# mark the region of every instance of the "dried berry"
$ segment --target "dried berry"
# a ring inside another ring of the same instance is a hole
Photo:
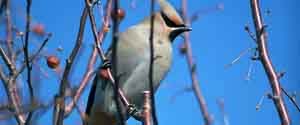
[[[47,59],[47,64],[49,68],[54,69],[58,67],[60,63],[60,60],[55,56],[48,56]]]
[[[109,75],[106,69],[100,69],[100,77],[103,79],[108,80],[109,79]]]
[[[119,21],[120,21],[125,17],[125,13],[124,9],[120,8],[119,8],[117,12],[118,13],[114,13],[114,12],[113,10],[111,16],[112,14],[112,18],[117,19]]]
[[[33,26],[32,31],[38,35],[44,35],[45,33],[45,29],[43,24],[37,24]]]

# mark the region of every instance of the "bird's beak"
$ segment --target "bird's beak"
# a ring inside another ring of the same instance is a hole
[[[174,27],[173,26],[172,31],[174,31],[178,33],[187,32],[188,31],[192,31],[192,28],[188,26],[184,25],[179,27]]]
[[[193,31],[191,30],[193,29],[189,26],[185,25],[180,29],[184,31],[183,32]]]
[[[185,32],[191,31],[193,29],[187,26],[183,25],[183,26],[176,27],[172,27],[171,30],[173,32],[171,32],[169,37],[172,42],[175,38],[176,37],[182,33]]]

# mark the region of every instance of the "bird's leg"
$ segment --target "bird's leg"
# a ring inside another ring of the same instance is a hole
[[[142,110],[138,109],[134,104],[130,104],[127,108],[127,113],[135,119],[139,121],[143,121],[143,119]]]
[[[129,102],[129,105],[124,104],[124,101],[123,103],[127,109],[127,113],[135,119],[139,121],[142,121],[143,120],[142,111],[137,108],[134,104],[130,104]],[[111,68],[111,64],[109,60],[107,59],[108,60],[104,60],[102,65],[101,68],[104,69]],[[123,98],[127,100],[124,96]],[[123,96],[119,97],[122,98],[122,97]],[[119,94],[121,94],[120,92]]]

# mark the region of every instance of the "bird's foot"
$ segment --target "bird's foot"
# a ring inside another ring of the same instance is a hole
[[[135,105],[131,104],[128,106],[128,107],[127,111],[129,115],[133,117],[135,119],[139,121],[142,121],[143,120],[142,111],[139,110]]]

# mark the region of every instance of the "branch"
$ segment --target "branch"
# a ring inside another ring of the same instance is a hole
[[[70,104],[67,105],[65,109],[65,117],[66,117],[70,114],[80,97],[89,80],[92,78],[94,70],[93,69],[93,65],[95,64],[97,57],[97,52],[95,47],[94,47],[89,59],[88,66],[88,67],[84,75],[82,80],[80,82],[79,88],[77,90],[75,95],[70,103]]]
[[[69,74],[76,56],[81,46],[84,34],[85,25],[88,12],[87,8],[85,7],[82,13],[80,21],[80,25],[75,45],[69,57],[66,61],[66,65],[64,70],[63,77],[61,81],[61,85],[59,89],[59,93],[56,97],[55,101],[54,120],[54,125],[62,125],[63,123],[64,115],[65,103],[64,105],[65,96],[65,92],[67,87],[68,79]]]
[[[247,49],[242,51],[238,56],[238,57],[234,59],[231,63],[225,65],[225,68],[230,67],[240,60],[242,57],[250,51],[253,50],[255,50],[255,48],[247,48]]]
[[[29,39],[30,25],[31,21],[30,16],[31,5],[32,1],[31,0],[27,0],[26,11],[26,26],[25,37],[24,54],[24,59],[26,64],[27,70],[27,81],[29,89],[30,97],[31,102],[33,102],[34,94],[32,85],[31,80],[31,74],[32,66],[30,65],[29,58]],[[27,118],[25,124],[29,123],[30,120],[33,112],[29,112],[29,114]]]
[[[150,17],[150,33],[149,40],[150,60],[149,72],[148,75],[149,83],[151,102],[150,100],[151,107],[151,111],[153,122],[154,125],[158,125],[158,122],[156,114],[155,101],[154,93],[153,80],[153,73],[154,57],[154,43],[153,39],[154,27],[154,23],[155,17],[154,12],[155,0],[151,0]]]
[[[227,115],[225,111],[225,106],[224,99],[218,99],[217,102],[218,105],[220,110],[223,117],[223,125],[229,125],[229,120]]]
[[[192,82],[192,86],[194,93],[197,98],[197,100],[199,104],[201,111],[203,117],[205,122],[205,125],[211,125],[213,121],[208,111],[205,100],[201,92],[198,79],[197,76],[196,68],[196,64],[194,64],[193,59],[192,50],[189,38],[189,32],[185,32],[184,36],[184,40],[187,51],[186,49],[186,56],[188,64],[190,71]],[[187,2],[186,0],[182,0],[182,12],[185,23],[186,24],[190,24],[190,22],[187,15]]]
[[[269,80],[272,90],[274,97],[273,101],[275,105],[280,118],[281,122],[282,125],[289,125],[291,122],[285,105],[283,99],[281,95],[281,89],[279,80],[277,76],[277,74],[273,66],[270,58],[269,57],[268,51],[266,43],[267,41],[266,39],[267,37],[265,33],[266,33],[264,28],[262,19],[259,5],[258,0],[251,0],[251,5],[252,15],[255,26],[256,32],[256,36],[258,47],[259,54],[260,56],[260,60],[264,68]]]
[[[3,83],[6,84],[8,80],[7,77],[4,73],[0,64],[0,78]]]
[[[126,107],[130,106],[129,105],[128,101],[125,96],[121,89],[118,86],[118,79],[116,76],[116,74],[112,74],[110,66],[107,66],[106,70],[109,76],[109,78],[114,88],[114,96],[118,113],[118,117],[120,118],[121,124],[125,125],[124,121],[125,121],[122,114],[121,113],[121,109],[118,98],[119,98],[120,95],[121,100]],[[103,61],[104,63],[102,64],[108,64],[109,62],[107,58],[105,56],[102,48],[101,47],[100,41],[98,37],[97,36],[97,30],[95,21],[92,10],[92,4],[88,1],[90,0],[84,0],[86,1],[86,5],[88,8],[89,15],[91,23],[91,26],[95,43],[96,45],[97,51],[100,57]],[[115,17],[113,21],[114,22],[113,29],[113,41],[112,58],[115,59],[116,46],[115,46],[117,41],[118,41],[117,35],[118,31],[118,25],[119,23]],[[118,10],[118,0],[115,0],[114,8],[114,12],[117,16],[116,12],[117,14]],[[117,69],[116,65],[112,64],[112,65],[116,66],[115,67],[113,72],[116,73],[116,69]],[[115,62],[114,60],[113,62]],[[115,78],[117,79],[114,79]]]
[[[151,95],[150,91],[145,91],[143,92],[144,96],[144,100],[143,111],[143,116],[144,120],[143,121],[143,125],[151,125]]]
[[[9,58],[6,54],[2,47],[1,46],[0,44],[0,55],[4,61],[4,62],[7,66],[11,74],[15,74],[14,73],[16,70],[15,66],[13,64]]]
[[[281,87],[281,89],[288,98],[289,98],[293,105],[297,108],[298,112],[300,112],[300,108],[296,101],[294,97],[290,96],[285,89]]]
[[[69,105],[68,103],[68,105],[65,110],[66,110],[66,116],[71,113],[72,110],[76,104],[88,82],[92,76],[93,72],[93,66],[95,63],[97,59],[97,51],[96,47],[93,47],[93,50],[90,56],[88,64],[88,67],[85,73],[81,82],[80,83],[78,90],[77,90],[75,95],[73,99]],[[98,38],[100,42],[100,44],[102,44],[107,32],[108,32],[107,30],[110,24],[111,13],[112,5],[112,0],[108,0],[107,4],[106,5],[106,9],[103,22],[102,21],[102,26],[100,32],[98,32]]]
[[[9,78],[7,82],[5,83],[4,84],[5,90],[8,96],[9,101],[13,108],[11,109],[15,112],[21,112],[17,114],[16,113],[15,117],[19,125],[24,125],[26,121],[25,115],[21,113],[22,111],[21,107],[20,107],[21,105],[20,98],[17,91],[16,79]]]
[[[43,49],[49,40],[52,35],[50,34],[48,34],[47,38],[44,40],[35,54],[29,58],[29,63],[33,64],[35,59],[36,59]],[[27,65],[25,64],[27,63],[23,63],[23,64],[19,70],[14,74],[13,78],[19,77],[18,76],[19,74],[23,72]]]
[[[7,33],[7,40],[6,38],[7,42],[6,44],[7,46],[8,54],[10,57],[11,61],[13,61],[15,55],[13,51],[13,47],[12,44],[13,46],[12,35],[13,35],[12,32],[12,24],[10,10],[10,0],[6,0],[6,6],[5,4],[6,8],[5,12],[7,27],[6,29]]]
[[[21,110],[19,106],[20,104],[19,96],[18,96],[16,88],[15,79],[10,77],[11,78],[7,79],[2,71],[0,71],[0,76],[2,80],[5,87],[5,89],[10,101],[12,104],[14,108],[17,112]],[[5,53],[1,46],[0,47],[0,54],[5,63],[10,71],[10,75],[14,75],[16,72],[15,66],[12,63],[8,57]],[[21,115],[17,114],[19,115],[16,115],[16,120],[17,120],[19,124],[21,124],[25,123],[25,116]]]
[[[105,66],[107,74],[108,74],[109,78],[110,81],[113,86],[118,88],[117,91],[118,95],[120,98],[123,104],[127,107],[131,106],[130,105],[128,101],[125,96],[125,95],[121,89],[117,87],[117,83],[114,78],[113,74],[112,74],[109,60],[105,57],[103,50],[101,47],[100,41],[98,37],[97,36],[96,25],[94,17],[91,9],[89,9],[89,15],[91,23],[91,25],[95,42],[97,50],[98,53],[100,57],[103,62],[104,65],[108,65],[109,66]],[[117,35],[115,33],[116,26],[114,24],[113,39],[113,44],[116,39],[117,41],[116,37]],[[87,0],[86,1],[86,6],[89,6],[87,7],[91,8],[92,4]],[[115,102],[118,103],[118,101]],[[115,12],[117,12],[116,10]],[[113,50],[114,52],[114,49]]]

